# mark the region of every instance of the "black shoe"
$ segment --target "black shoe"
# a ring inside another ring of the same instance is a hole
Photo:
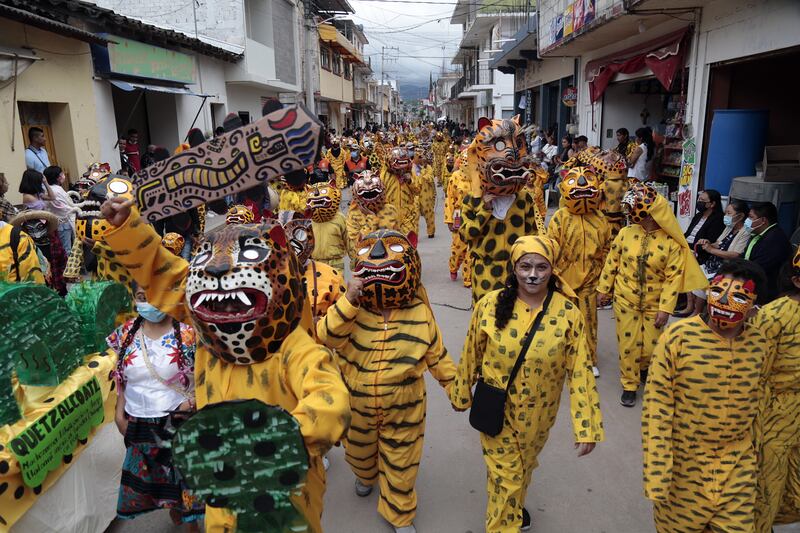
[[[623,391],[620,401],[621,405],[628,407],[634,407],[636,403],[636,391]]]
[[[643,388],[646,384],[648,376],[648,370],[646,369],[640,371],[640,383]]]
[[[528,511],[523,506],[522,515],[522,525],[520,529],[522,531],[527,531],[531,529],[532,524],[531,517]]]

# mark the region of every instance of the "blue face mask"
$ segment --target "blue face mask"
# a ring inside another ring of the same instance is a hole
[[[415,153],[414,150],[408,150],[408,156],[411,158],[413,158]]]
[[[730,215],[725,215],[723,218],[725,226],[729,228],[732,224],[733,226],[733,217]]]
[[[744,220],[744,228],[749,231],[752,231],[753,227],[753,220],[749,218],[748,218]]]
[[[357,151],[351,151],[351,158],[355,160],[360,158],[360,153]]]
[[[159,323],[165,318],[166,314],[147,302],[136,302],[136,308],[139,315],[143,318],[149,322],[154,323]]]

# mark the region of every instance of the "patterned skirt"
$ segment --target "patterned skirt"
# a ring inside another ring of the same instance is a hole
[[[192,522],[202,518],[204,514],[204,504],[189,493],[176,468],[172,464],[171,450],[160,446],[171,439],[171,433],[165,430],[169,416],[157,418],[138,418],[130,417],[125,439],[127,450],[122,469],[117,509],[117,516],[122,519],[132,519],[139,515],[158,509],[170,509],[178,512],[182,523]]]

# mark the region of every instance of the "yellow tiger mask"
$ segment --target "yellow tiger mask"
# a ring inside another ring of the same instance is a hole
[[[601,197],[600,189],[601,181],[595,172],[589,167],[575,167],[568,172],[563,178],[560,184],[560,190],[566,207],[570,213],[578,215],[586,214],[596,210],[599,208]]]
[[[417,251],[404,235],[396,231],[382,229],[365,236],[356,248],[357,252],[356,264],[352,274],[364,281],[359,304],[374,311],[403,307],[411,303],[419,287],[421,275],[421,262]]]
[[[353,184],[352,189],[355,201],[362,209],[376,213],[382,209],[385,204],[385,190],[379,175],[367,170],[358,175]]]
[[[307,187],[307,208],[310,212],[312,220],[318,223],[327,222],[334,218],[339,209],[341,201],[341,192],[338,188],[326,183],[315,183]]]
[[[511,195],[515,194],[523,188],[529,179],[531,159],[528,155],[524,129],[519,125],[519,116],[512,119],[494,120],[483,118],[479,121],[479,132],[467,150],[470,166],[479,172],[483,194],[491,194],[496,196]]]
[[[631,184],[622,201],[623,209],[631,223],[639,224],[649,216],[649,211],[655,202],[658,193],[651,187],[637,181]]]

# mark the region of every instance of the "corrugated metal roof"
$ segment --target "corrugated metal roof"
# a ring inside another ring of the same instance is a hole
[[[90,32],[65,23],[18,8],[4,3],[0,3],[0,17],[31,25],[35,27],[63,35],[69,36],[85,42],[104,45],[108,43],[108,40]]]

